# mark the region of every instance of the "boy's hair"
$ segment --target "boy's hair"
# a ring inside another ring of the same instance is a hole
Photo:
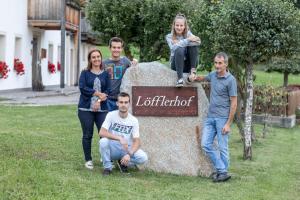
[[[130,102],[130,95],[129,94],[125,92],[122,92],[118,94],[118,99],[119,101],[119,97],[128,97]]]
[[[112,44],[112,42],[120,42],[122,44],[122,48],[124,46],[124,42],[121,38],[117,37],[112,37],[109,41],[109,48],[111,48]]]

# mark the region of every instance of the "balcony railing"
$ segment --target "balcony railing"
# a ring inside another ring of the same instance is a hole
[[[28,22],[31,26],[43,29],[50,30],[60,30],[61,24],[60,25],[61,17],[61,7],[62,5],[61,0],[28,0]],[[76,6],[77,5],[71,2],[73,1],[68,0],[67,3],[65,10],[66,16],[66,29],[71,31],[75,31],[78,30],[79,25],[79,21],[80,7]]]

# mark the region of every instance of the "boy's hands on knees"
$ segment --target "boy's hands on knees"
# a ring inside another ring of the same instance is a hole
[[[121,162],[122,165],[128,166],[130,159],[130,158],[129,154],[126,154],[126,155],[122,157]]]

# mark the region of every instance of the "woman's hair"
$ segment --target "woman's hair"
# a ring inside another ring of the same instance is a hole
[[[101,60],[100,69],[104,68],[103,67],[102,61],[102,57],[103,59],[101,51],[98,49],[92,49],[88,54],[87,58],[88,60],[88,64],[86,69],[89,70],[91,70],[92,69],[91,56],[92,53],[97,52],[100,54]]]
[[[171,29],[172,36],[172,40],[175,40],[177,35],[176,34],[175,27],[175,23],[177,19],[183,19],[184,21],[185,28],[183,32],[183,37],[185,38],[187,37],[187,33],[189,29],[187,22],[187,20],[184,14],[178,13],[175,17],[172,24],[172,31]]]

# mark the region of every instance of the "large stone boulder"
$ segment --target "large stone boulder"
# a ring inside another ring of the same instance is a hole
[[[183,175],[198,176],[209,176],[212,171],[211,165],[202,151],[200,145],[200,141],[203,121],[205,118],[208,108],[208,100],[200,83],[195,83],[190,86],[184,86],[187,87],[197,87],[198,97],[198,116],[194,117],[165,117],[135,116],[138,118],[140,127],[140,134],[142,145],[142,149],[148,154],[149,160],[145,167],[153,171]],[[132,96],[132,86],[175,86],[176,81],[177,79],[176,72],[162,64],[157,62],[153,62],[149,63],[140,63],[138,66],[129,68],[124,75],[121,87],[121,91],[127,92]],[[184,88],[179,89],[184,91]]]

